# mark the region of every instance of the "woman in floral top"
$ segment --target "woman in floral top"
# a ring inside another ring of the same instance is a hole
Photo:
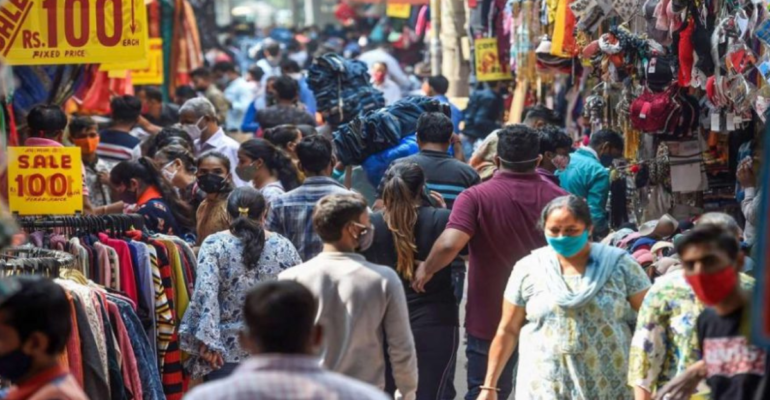
[[[553,200],[543,211],[542,223],[549,246],[536,250],[516,264],[508,282],[500,325],[490,349],[487,374],[478,399],[497,399],[497,382],[504,366],[520,342],[515,395],[519,400],[550,399],[633,399],[632,389],[625,384],[633,321],[650,283],[642,268],[624,251],[604,245],[590,243],[591,221],[590,212],[585,201],[575,196],[565,196]]]
[[[248,354],[238,343],[238,335],[244,326],[242,308],[246,294],[257,282],[268,280],[274,280],[281,271],[301,263],[298,253],[289,240],[277,234],[265,231],[262,226],[267,210],[265,198],[254,188],[242,187],[233,191],[228,198],[227,210],[232,219],[230,230],[209,236],[203,243],[198,258],[198,275],[192,300],[180,326],[181,349],[192,356],[184,365],[194,378],[202,377],[208,381],[228,376]]]

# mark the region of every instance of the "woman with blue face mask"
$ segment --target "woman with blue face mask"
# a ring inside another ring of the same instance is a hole
[[[518,357],[517,377],[515,381],[516,399],[547,398],[616,399],[633,399],[633,391],[626,383],[630,343],[636,314],[650,285],[649,278],[631,256],[619,249],[590,242],[592,224],[589,207],[583,199],[572,195],[555,199],[542,211],[541,223],[548,245],[535,251],[515,265],[504,295],[503,315],[490,350],[486,378],[478,399],[497,399],[497,381],[510,356]],[[523,344],[516,353],[518,342]]]

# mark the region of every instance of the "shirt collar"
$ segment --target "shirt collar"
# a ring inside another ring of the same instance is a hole
[[[550,171],[548,171],[548,170],[541,167],[538,167],[536,170],[537,173],[542,175],[549,176],[556,176]]]
[[[137,205],[143,205],[152,200],[157,199],[162,199],[162,195],[158,189],[154,186],[149,186],[145,191],[140,197],[137,202]]]
[[[498,179],[515,180],[541,180],[540,176],[535,172],[531,173],[519,173],[511,172],[503,170],[497,170],[494,175],[493,179],[498,180]]]
[[[348,259],[363,263],[367,261],[364,256],[358,253],[341,252],[333,251],[324,251],[319,253],[317,257],[339,260],[342,259]]]
[[[592,156],[598,160],[599,160],[599,156],[597,152],[592,148],[589,146],[582,146],[584,147],[580,147],[577,151],[578,151],[592,155]]]
[[[274,353],[272,354],[254,355],[243,361],[234,374],[246,373],[258,371],[275,370],[300,371],[313,372],[322,370],[321,365],[322,360],[318,357],[307,355],[281,354]]]
[[[20,400],[29,398],[47,384],[56,379],[66,375],[69,371],[63,365],[57,365],[46,370],[33,377],[29,380],[18,386],[12,387],[5,398],[7,400]]]
[[[451,158],[451,156],[447,153],[431,150],[420,150],[420,154],[422,154],[430,157],[445,158]]]
[[[223,145],[227,137],[222,128],[220,127],[216,133],[212,136],[205,142],[201,142],[201,139],[196,140],[196,144],[199,148],[208,147],[214,148],[218,148]]]
[[[302,186],[311,185],[333,185],[345,188],[345,186],[336,181],[330,177],[322,176],[314,176],[312,177],[306,177],[302,185]]]
[[[24,145],[34,147],[63,147],[63,145],[57,141],[45,138],[35,137],[31,137],[26,139]]]

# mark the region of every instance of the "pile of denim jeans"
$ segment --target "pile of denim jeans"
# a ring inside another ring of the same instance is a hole
[[[345,165],[360,165],[370,156],[398,145],[402,138],[415,133],[418,119],[424,112],[442,112],[447,114],[451,112],[445,104],[441,104],[438,100],[426,97],[407,97],[389,106],[371,112],[360,114],[349,123],[341,126],[334,133],[334,144],[338,159]]]
[[[315,59],[309,69],[307,83],[314,93],[317,105],[317,110],[327,115],[327,121],[333,125],[339,125],[350,121],[359,114],[378,109],[384,106],[385,102],[382,93],[371,86],[367,65],[357,60],[347,60],[336,54],[330,53]]]

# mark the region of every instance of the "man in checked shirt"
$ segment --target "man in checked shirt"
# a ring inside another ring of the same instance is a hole
[[[373,386],[321,368],[321,360],[313,354],[322,342],[323,330],[315,321],[318,306],[313,294],[301,284],[293,281],[272,281],[258,284],[246,297],[244,309],[246,330],[241,333],[241,346],[253,355],[246,360],[227,378],[198,386],[186,396],[184,400],[202,400],[206,399],[237,400],[283,399],[301,400],[324,399],[351,400],[387,400],[388,396]]]

